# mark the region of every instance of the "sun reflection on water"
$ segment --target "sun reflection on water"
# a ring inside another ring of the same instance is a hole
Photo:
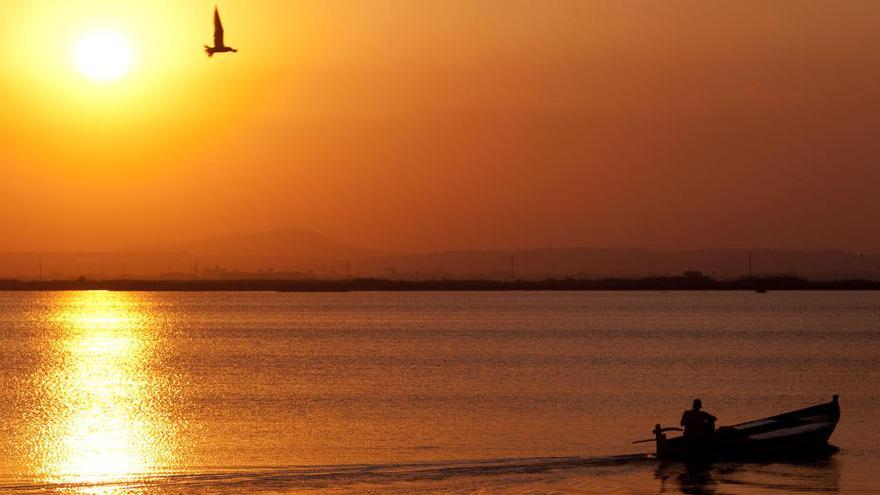
[[[173,382],[163,378],[155,363],[158,352],[154,319],[139,302],[137,295],[108,292],[82,292],[63,295],[54,318],[57,332],[49,368],[43,378],[45,418],[36,451],[37,462],[47,480],[59,483],[102,484],[130,480],[146,474],[155,473],[174,465],[175,425],[162,410],[173,395]],[[81,493],[112,493],[106,487],[82,488]]]

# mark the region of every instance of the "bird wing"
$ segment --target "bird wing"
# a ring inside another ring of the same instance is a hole
[[[218,9],[215,6],[214,21],[214,47],[220,47],[224,46],[224,32]]]

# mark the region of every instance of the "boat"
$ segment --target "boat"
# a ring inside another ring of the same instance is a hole
[[[826,451],[831,448],[827,443],[840,418],[840,409],[838,395],[834,395],[832,401],[769,417],[719,428],[706,438],[695,439],[682,436],[667,438],[666,431],[682,431],[681,428],[664,428],[659,424],[655,425],[656,458],[661,459],[700,460],[796,457]]]

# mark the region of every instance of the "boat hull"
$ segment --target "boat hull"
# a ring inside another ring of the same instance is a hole
[[[681,436],[667,439],[658,424],[656,430],[656,453],[658,458],[667,459],[702,460],[729,459],[747,459],[777,457],[791,458],[823,451],[827,451],[829,440],[839,420],[840,414],[838,398],[834,395],[834,399],[830,402],[762,419],[720,428],[710,438],[696,439]]]

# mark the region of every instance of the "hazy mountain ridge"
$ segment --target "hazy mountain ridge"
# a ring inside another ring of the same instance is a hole
[[[686,271],[700,271],[717,278],[735,278],[750,275],[796,275],[822,279],[849,277],[880,278],[880,255],[859,255],[833,250],[818,251],[709,249],[684,250],[570,248],[550,248],[523,250],[461,251],[418,254],[381,258],[369,267],[375,272],[383,262],[388,273],[419,273],[424,276],[461,275],[490,275],[494,278],[552,278],[567,277],[588,278],[678,275]]]
[[[200,255],[231,256],[282,257],[317,260],[338,259],[358,259],[381,255],[381,251],[361,247],[341,242],[312,231],[301,229],[286,229],[274,231],[257,233],[238,233],[179,242],[134,246],[128,249],[141,251],[160,252],[179,252]]]
[[[819,251],[710,249],[680,250],[581,248],[556,248],[517,250],[463,250],[408,254],[391,254],[338,241],[311,231],[290,229],[254,234],[235,234],[182,242],[132,246],[116,251],[69,253],[0,253],[0,276],[10,278],[129,278],[315,278],[382,277],[399,279],[462,278],[507,280],[516,279],[630,277],[677,275],[685,271],[698,271],[722,279],[753,275],[795,275],[816,279],[863,278],[880,280],[880,255],[860,255],[834,250]]]

